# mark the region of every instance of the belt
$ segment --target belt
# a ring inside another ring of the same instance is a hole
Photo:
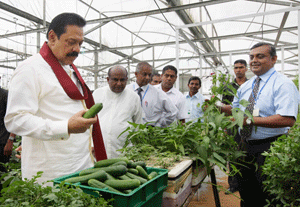
[[[267,143],[270,143],[276,141],[279,137],[283,135],[283,134],[279,135],[276,136],[263,139],[251,140],[247,140],[246,142],[251,145],[259,145]]]

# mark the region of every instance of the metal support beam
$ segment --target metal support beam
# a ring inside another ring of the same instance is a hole
[[[166,8],[154,10],[139,12],[131,14],[128,14],[110,17],[99,19],[89,20],[88,19],[87,24],[99,23],[100,21],[105,22],[109,22],[115,20],[120,20],[145,16],[153,15],[157,14],[170,12],[188,9],[192,8],[205,6],[228,2],[232,1],[236,1],[234,0],[209,0],[211,1],[199,2],[191,4],[187,4],[178,6],[174,6]]]
[[[289,14],[289,12],[285,12],[280,26],[279,29],[276,39],[274,45],[276,47],[279,41],[280,37],[282,33],[282,31],[284,27]]]

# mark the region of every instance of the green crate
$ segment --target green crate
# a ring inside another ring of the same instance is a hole
[[[147,173],[151,173],[153,170],[159,174],[155,178],[145,183],[138,188],[135,189],[131,192],[127,194],[119,193],[110,191],[107,189],[101,189],[88,186],[76,183],[72,185],[77,185],[86,193],[96,196],[99,195],[94,191],[98,191],[105,199],[109,199],[113,198],[114,200],[111,204],[115,207],[157,207],[162,205],[162,199],[163,193],[166,188],[168,184],[168,170],[166,169],[155,168],[147,167]],[[61,177],[54,179],[54,185],[58,184],[67,179],[73,177],[78,176],[80,171],[72,174]]]

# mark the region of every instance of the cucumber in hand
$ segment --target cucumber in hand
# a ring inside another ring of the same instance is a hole
[[[102,108],[103,108],[103,104],[101,103],[97,103],[93,105],[83,116],[83,118],[88,118],[86,119],[90,118],[95,117],[97,113],[99,113]]]

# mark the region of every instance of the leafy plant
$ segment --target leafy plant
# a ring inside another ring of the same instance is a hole
[[[48,186],[39,185],[36,181],[37,178],[41,176],[42,172],[38,172],[36,176],[29,180],[28,179],[15,181],[1,191],[0,205],[4,207],[17,207],[50,206],[59,206],[64,207],[68,206],[73,207],[84,207],[88,206],[91,207],[95,206],[112,207],[109,204],[110,201],[107,201],[103,198],[101,196],[97,198],[91,195],[85,193],[77,186],[73,186],[65,185],[64,182],[54,187]]]
[[[243,128],[244,112],[239,109],[234,109],[232,112],[232,116],[225,116],[225,114],[220,112],[217,102],[221,102],[219,96],[225,93],[235,93],[236,91],[233,87],[231,92],[225,91],[225,88],[228,84],[228,76],[224,74],[213,76],[213,85],[211,89],[212,97],[205,105],[204,116],[195,123],[189,122],[183,124],[175,122],[168,127],[164,128],[148,126],[145,124],[141,124],[129,123],[133,126],[127,128],[123,133],[127,130],[129,133],[124,147],[122,150],[125,155],[131,159],[143,159],[147,160],[151,155],[158,157],[168,155],[174,155],[187,156],[194,160],[200,160],[206,168],[210,174],[211,165],[216,165],[225,171],[227,170],[227,161],[233,161],[245,154],[237,149],[237,145],[234,141],[233,136],[226,133],[226,129],[231,129],[235,131],[237,125]],[[241,104],[247,105],[247,101],[242,101]],[[130,142],[134,146],[129,146]],[[251,117],[251,116],[247,111],[246,113]],[[204,122],[200,122],[202,118]],[[135,154],[135,158],[131,157]]]
[[[282,207],[293,206],[300,206],[300,187],[299,189],[300,183],[300,127],[299,129],[300,124],[296,123],[291,129],[288,136],[284,135],[280,137],[277,141],[273,142],[270,151],[262,153],[266,156],[265,164],[262,166],[263,172],[267,177],[266,181],[264,183],[265,189],[273,198],[269,202],[268,206],[278,206]]]

